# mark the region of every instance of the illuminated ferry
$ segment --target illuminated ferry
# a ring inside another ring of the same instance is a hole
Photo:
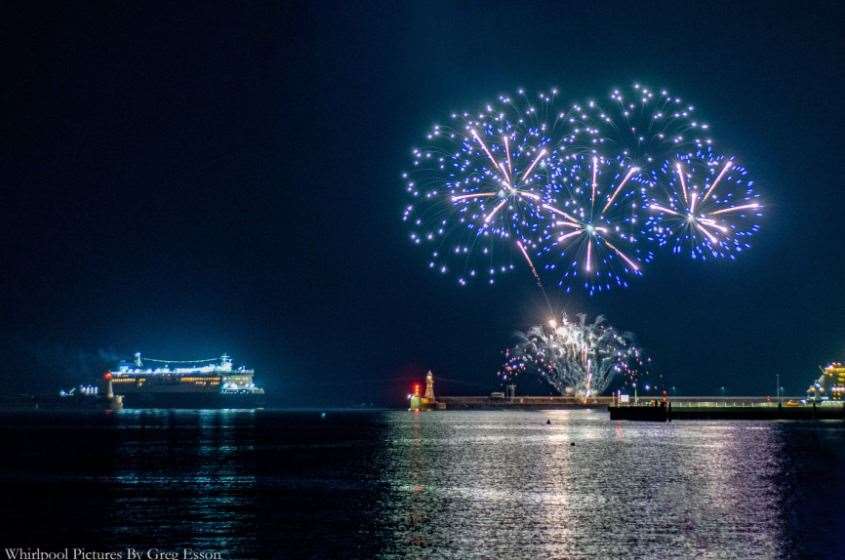
[[[824,401],[841,401],[845,400],[845,365],[838,362],[834,362],[821,371],[822,373],[815,383],[809,387],[807,392],[809,398]]]
[[[107,372],[104,376],[105,383],[111,382],[114,394],[123,396],[124,408],[166,407],[171,408],[251,408],[263,406],[265,391],[254,384],[254,370],[242,366],[235,368],[230,357],[225,354],[218,358],[186,361],[177,361],[142,358],[141,353],[135,353],[133,362],[122,361],[116,370]]]

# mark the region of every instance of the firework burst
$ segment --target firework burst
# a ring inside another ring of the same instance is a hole
[[[623,156],[634,165],[649,169],[678,152],[712,145],[709,125],[697,118],[694,106],[671,94],[665,89],[656,90],[635,82],[630,88],[614,88],[606,100],[591,100],[573,105],[564,117],[572,127],[572,143],[581,149],[600,154],[614,154]]]
[[[555,89],[530,95],[521,89],[514,95],[503,95],[474,112],[456,112],[429,130],[423,147],[413,149],[410,170],[402,174],[408,200],[402,212],[411,242],[426,251],[428,267],[444,275],[452,275],[461,286],[479,282],[493,285],[502,274],[516,270],[532,274],[547,300],[542,277],[548,274],[565,293],[581,288],[590,295],[627,285],[654,258],[647,241],[696,258],[732,257],[749,247],[749,239],[757,230],[762,206],[745,169],[728,156],[714,155],[708,124],[697,117],[694,106],[665,91],[635,84],[630,88],[613,90],[607,99],[563,106]]]
[[[638,167],[630,165],[622,158],[610,159],[592,155],[569,155],[564,165],[560,166],[548,198],[554,201],[543,205],[548,218],[541,255],[555,260],[545,265],[545,270],[561,272],[559,286],[569,293],[579,283],[590,294],[614,287],[627,287],[629,276],[642,274],[642,265],[652,259],[651,253],[640,249],[639,241],[641,201],[647,192],[650,185]]]
[[[734,258],[739,253],[750,248],[750,237],[758,231],[763,206],[746,169],[731,157],[714,153],[709,150],[701,150],[693,154],[682,155],[664,163],[657,175],[657,183],[664,195],[646,204],[651,215],[646,222],[646,233],[660,244],[670,246],[673,253],[680,254],[687,252],[693,259],[722,258]]]
[[[412,171],[402,174],[411,200],[404,210],[403,219],[409,225],[411,242],[429,249],[429,267],[445,274],[453,270],[461,286],[480,278],[492,285],[498,276],[515,268],[514,261],[524,258],[533,270],[530,254],[537,249],[537,242],[542,236],[544,194],[549,192],[548,184],[559,159],[569,143],[568,128],[558,121],[554,107],[558,91],[554,89],[531,97],[521,90],[514,96],[503,95],[477,113],[452,113],[447,125],[434,125],[426,137],[426,147],[413,150]]]
[[[524,333],[517,333],[521,341],[505,352],[506,360],[499,373],[504,382],[508,382],[520,375],[530,372],[534,372],[561,394],[574,394],[580,397],[587,397],[604,392],[617,375],[635,376],[642,363],[642,352],[633,342],[633,335],[621,332],[606,323],[601,315],[591,323],[587,321],[586,315],[579,314],[573,322],[563,313],[560,320],[552,320],[546,325],[536,325]]]

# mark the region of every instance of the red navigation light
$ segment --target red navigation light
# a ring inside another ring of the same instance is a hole
[[[112,374],[110,371],[106,371],[103,376],[104,381],[110,381],[112,378]]]
[[[416,382],[413,386],[413,392],[414,396],[419,397],[420,395],[420,385],[417,383]]]

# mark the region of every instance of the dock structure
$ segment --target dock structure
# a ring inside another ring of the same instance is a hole
[[[654,421],[693,420],[834,420],[838,419],[845,420],[845,403],[839,402],[797,404],[788,406],[781,403],[736,403],[710,401],[706,402],[681,402],[659,403],[651,405],[610,405],[608,409],[611,420]]]
[[[607,409],[613,420],[651,420],[666,421],[670,420],[731,419],[845,419],[845,405],[841,402],[829,402],[824,404],[800,403],[801,397],[783,397],[779,400],[763,396],[714,397],[710,396],[678,396],[666,398],[647,396],[628,403],[620,403],[614,396],[598,396],[586,398],[571,396],[515,396],[511,393],[494,393],[489,396],[440,396],[437,401],[439,409],[452,410],[502,410]]]
[[[582,408],[605,408],[613,402],[613,397],[592,397],[588,399],[584,399],[572,396],[516,396],[501,394],[495,394],[488,396],[441,396],[437,401],[444,405],[446,410],[482,410],[503,409],[528,410]]]
[[[528,409],[581,408],[606,408],[619,402],[614,396],[592,396],[588,397],[555,395],[549,396],[517,396],[511,393],[493,393],[488,396],[440,396],[437,402],[445,404],[447,410],[486,409]],[[710,396],[674,396],[668,399],[674,404],[681,406],[700,406],[705,407],[726,406],[777,405],[776,401],[770,397],[758,396],[716,397]],[[628,405],[650,405],[661,400],[660,396],[642,396]],[[793,400],[797,401],[802,397],[782,397],[786,401]]]

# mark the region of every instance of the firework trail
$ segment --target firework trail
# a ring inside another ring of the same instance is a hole
[[[523,255],[531,271],[542,294],[546,304],[550,312],[552,311],[552,307],[546,292],[541,278],[534,264],[529,255],[520,241],[516,242],[518,248]]]
[[[574,394],[580,397],[587,397],[603,393],[617,375],[635,376],[642,366],[642,352],[633,342],[633,336],[629,333],[622,333],[607,324],[601,315],[590,324],[585,315],[579,314],[573,322],[564,313],[559,320],[552,320],[546,325],[536,325],[524,333],[517,333],[521,341],[506,351],[506,361],[500,371],[500,377],[506,382],[527,372],[534,372],[561,394]]]
[[[763,206],[746,169],[731,157],[714,153],[709,150],[700,150],[693,154],[682,155],[664,163],[657,175],[657,184],[663,195],[652,199],[646,206],[651,215],[646,222],[645,233],[660,245],[671,246],[672,253],[679,254],[688,252],[690,257],[696,259],[719,258],[732,258],[750,247],[750,237],[759,230],[758,220],[762,215]]]

